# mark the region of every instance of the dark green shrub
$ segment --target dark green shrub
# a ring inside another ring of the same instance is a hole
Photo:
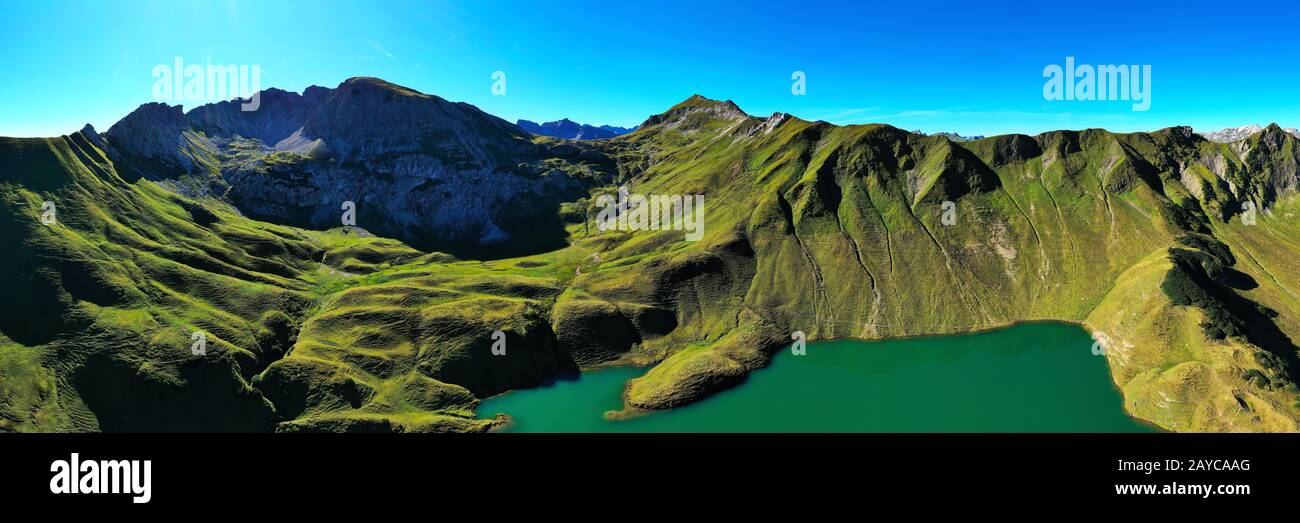
[[[1222,267],[1215,258],[1198,251],[1171,249],[1171,255],[1174,265],[1166,275],[1161,285],[1163,291],[1175,305],[1198,307],[1206,313],[1206,321],[1201,323],[1206,335],[1213,339],[1222,339],[1232,336],[1240,336],[1244,334],[1244,322],[1235,316],[1215,294],[1218,288],[1211,275],[1222,271]]]
[[[1249,369],[1243,373],[1243,379],[1251,384],[1261,388],[1269,388],[1271,385],[1271,380],[1262,372],[1256,369]]]

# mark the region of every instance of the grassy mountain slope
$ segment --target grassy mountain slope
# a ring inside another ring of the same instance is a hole
[[[342,271],[422,256],[395,241],[360,237],[352,231],[306,231],[247,220],[215,200],[197,201],[177,196],[142,178],[129,183],[118,174],[102,150],[82,133],[51,139],[6,139],[0,145],[0,158],[7,167],[0,189],[5,227],[0,240],[6,253],[2,284],[7,288],[0,342],[0,422],[5,430],[143,430],[256,431],[273,429],[293,410],[294,389],[365,390],[367,375],[353,370],[302,365],[293,379],[272,371],[274,391],[262,383],[266,369],[284,358],[297,341],[302,320],[320,310],[322,299],[349,277]],[[474,428],[485,424],[472,418],[473,397],[462,387],[411,378],[395,384],[373,403],[397,410],[422,400],[421,427]],[[58,221],[50,227],[39,222],[42,201],[55,202]],[[191,334],[206,332],[206,355],[193,355]],[[300,360],[315,363],[308,347]],[[305,345],[317,331],[307,329]]]
[[[468,260],[420,250],[352,228],[315,231],[247,219],[224,200],[143,176],[149,165],[134,158],[124,176],[93,131],[49,139],[0,140],[0,247],[11,254],[0,271],[6,289],[0,330],[0,430],[477,431],[501,421],[475,418],[477,400],[511,389],[531,387],[559,373],[611,365],[655,365],[625,392],[629,412],[675,407],[740,383],[801,329],[812,339],[893,337],[966,332],[1030,320],[1080,321],[1098,334],[1129,413],[1173,431],[1297,430],[1296,339],[1300,334],[1296,249],[1296,138],[1268,130],[1242,143],[1215,144],[1178,129],[1120,135],[1096,130],[1000,136],[958,143],[878,125],[840,127],[781,114],[755,119],[729,103],[694,96],[624,136],[568,149],[570,143],[538,138],[539,166],[610,171],[635,194],[706,195],[704,237],[683,242],[684,230],[600,231],[595,197],[616,187],[598,187],[587,197],[528,212],[537,219],[563,220],[568,246],[518,259]],[[179,149],[219,185],[240,160],[202,149],[212,138],[183,129]],[[270,169],[275,156],[254,143],[250,169]],[[190,354],[192,332],[208,334],[207,355]],[[57,225],[39,222],[45,201],[57,205]],[[496,330],[505,334],[506,355],[491,353]],[[1261,210],[1254,225],[1244,224],[1248,200]]]
[[[1109,341],[1107,354],[1133,414],[1172,430],[1295,430],[1294,328],[1287,319],[1295,302],[1284,283],[1247,288],[1237,278],[1285,282],[1285,267],[1266,272],[1256,261],[1205,278],[1202,284],[1221,300],[1173,305],[1164,284],[1176,252],[1247,252],[1291,222],[1262,217],[1261,225],[1247,226],[1231,221],[1245,199],[1226,188],[1269,179],[1250,194],[1275,195],[1276,210],[1294,205],[1294,194],[1275,173],[1290,163],[1261,174],[1228,147],[1196,139],[1182,129],[1124,135],[1095,130],[1027,136],[1001,136],[957,144],[942,137],[920,137],[885,126],[838,127],[777,115],[767,119],[750,118],[719,101],[708,114],[694,98],[624,139],[623,162],[634,167],[633,193],[708,194],[708,234],[703,242],[684,246],[654,239],[674,233],[643,233],[611,248],[614,256],[638,260],[611,271],[653,272],[660,260],[705,255],[720,245],[744,244],[753,261],[738,271],[721,271],[744,295],[698,302],[705,311],[682,321],[702,328],[676,330],[658,350],[665,361],[628,387],[631,408],[663,408],[689,401],[739,381],[799,329],[814,338],[870,338],[963,332],[1028,320],[1052,319],[1085,323]],[[1181,395],[1194,408],[1216,412],[1216,420],[1169,415],[1160,381],[1150,379],[1169,368],[1200,360],[1223,376]],[[1254,327],[1216,338],[1202,324],[1237,321]],[[1160,329],[1133,333],[1129,314],[1163,317]],[[1288,259],[1294,242],[1268,242],[1269,258]],[[1224,186],[1219,193],[1192,195],[1189,175],[1205,186]],[[943,225],[943,201],[955,203],[956,224]],[[731,320],[738,296],[744,319]],[[1201,305],[1222,311],[1207,320]],[[1178,342],[1186,347],[1179,352],[1165,349]],[[1274,312],[1258,314],[1256,303]]]

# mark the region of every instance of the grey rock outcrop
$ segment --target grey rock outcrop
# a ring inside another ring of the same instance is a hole
[[[514,125],[464,103],[456,103],[373,78],[351,78],[333,89],[310,87],[302,95],[273,88],[261,92],[261,105],[257,111],[242,111],[238,100],[200,106],[184,115],[178,105],[146,104],[113,126],[107,136],[114,151],[133,168],[154,179],[195,173],[195,158],[202,156],[202,165],[219,165],[224,197],[248,216],[277,223],[322,228],[341,226],[345,201],[355,205],[356,225],[380,235],[396,237],[429,249],[474,248],[561,241],[564,229],[557,212],[559,203],[584,195],[586,187],[607,177],[606,166],[613,165],[599,150],[583,148],[570,155],[555,155]]]

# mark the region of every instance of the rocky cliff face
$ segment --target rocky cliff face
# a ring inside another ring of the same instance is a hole
[[[191,128],[180,105],[172,106],[162,103],[146,103],[110,127],[103,137],[114,145],[109,154],[138,176],[163,177],[193,172],[195,168],[193,159],[184,152],[190,146],[185,134]]]
[[[524,250],[562,245],[563,225],[557,218],[559,203],[585,195],[585,188],[608,178],[608,162],[592,149],[550,151],[517,127],[465,103],[456,103],[372,78],[351,78],[333,89],[310,87],[302,95],[271,88],[261,93],[261,105],[257,111],[241,111],[239,100],[202,106],[184,114],[179,107],[148,103],[111,128],[108,137],[116,156],[133,169],[153,178],[189,175],[208,168],[223,185],[217,191],[247,215],[270,222],[317,228],[341,226],[346,201],[355,207],[356,226],[426,248],[446,250],[492,248],[515,238],[512,247]]]
[[[206,105],[195,108],[186,115],[187,122],[211,136],[236,136],[259,140],[265,144],[275,146],[302,128],[309,117],[332,91],[323,87],[313,86],[308,88],[301,94],[274,88],[261,90],[258,111],[241,111],[242,101],[234,100]]]

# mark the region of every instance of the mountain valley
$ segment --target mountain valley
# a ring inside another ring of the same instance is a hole
[[[0,138],[0,247],[6,251],[0,282],[7,291],[0,320],[0,431],[487,431],[506,421],[476,415],[480,400],[576,371],[631,365],[650,367],[625,386],[626,414],[680,407],[742,383],[802,331],[810,340],[877,339],[967,333],[1044,319],[1080,324],[1092,332],[1129,415],[1169,431],[1300,431],[1299,356],[1294,340],[1300,335],[1300,139],[1274,124],[1228,144],[1213,142],[1183,126],[1127,135],[1098,129],[954,140],[943,134],[927,136],[881,124],[838,126],[781,113],[755,118],[730,102],[692,96],[623,135],[588,141],[539,136],[477,109],[373,78],[352,78],[332,89],[264,90],[259,111],[241,112],[237,100],[193,108],[145,103],[102,134],[90,127],[56,138]],[[621,188],[640,194],[703,195],[707,225],[700,241],[684,241],[681,230],[600,230],[597,199]],[[207,337],[206,355],[190,350],[197,331]],[[496,331],[504,333],[505,355],[492,354]],[[41,222],[48,202],[58,211],[51,226]],[[341,220],[348,201],[356,208],[355,224]]]

